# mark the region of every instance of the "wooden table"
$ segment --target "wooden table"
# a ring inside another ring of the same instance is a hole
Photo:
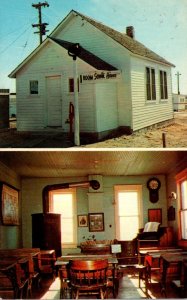
[[[183,251],[183,249],[178,248],[176,248],[171,249],[156,249],[149,251],[145,250],[141,252],[140,252],[143,256],[144,254],[144,263],[147,267],[148,275],[148,277],[151,281],[151,271],[154,270],[159,270],[161,266],[160,265],[160,260],[161,256],[165,254],[169,254],[182,253]]]
[[[166,294],[166,285],[167,281],[171,281],[172,279],[176,279],[180,278],[181,266],[184,259],[187,259],[187,252],[179,252],[177,253],[172,253],[162,254],[161,257],[163,266],[162,277],[162,289],[165,294]],[[172,272],[168,272],[169,268],[171,268]]]
[[[117,283],[115,279],[116,269],[118,262],[117,257],[111,254],[95,255],[94,255],[79,253],[81,254],[74,254],[62,256],[57,258],[55,265],[58,270],[58,272],[60,280],[60,298],[64,298],[68,290],[70,281],[69,282],[68,268],[69,262],[72,260],[93,260],[104,259],[108,259],[109,266],[112,273],[111,274],[112,279],[114,284],[113,285],[113,294],[117,293],[116,292],[116,288]]]

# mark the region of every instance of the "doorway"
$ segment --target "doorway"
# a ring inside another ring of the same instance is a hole
[[[55,76],[50,76],[46,78],[46,83],[47,103],[47,126],[52,127],[62,127],[62,101],[61,82],[61,76],[57,75]]]

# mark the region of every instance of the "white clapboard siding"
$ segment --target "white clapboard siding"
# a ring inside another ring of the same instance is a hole
[[[28,63],[27,66],[20,71],[17,77],[17,106],[18,128],[19,131],[28,130],[39,130],[48,126],[47,105],[47,79],[51,76],[61,76],[62,78],[61,88],[62,88],[61,94],[62,104],[62,128],[65,132],[69,132],[69,124],[66,122],[69,117],[69,103],[74,101],[74,95],[69,92],[69,78],[73,78],[73,60],[68,55],[67,50],[59,46],[54,45],[53,43],[49,43],[41,52],[32,59],[32,63]],[[91,107],[93,103],[93,91],[86,88],[80,92],[80,104],[81,128],[84,130],[93,131],[95,127],[94,121],[95,117],[90,113],[94,111]],[[29,84],[30,80],[39,80],[39,95],[29,95]],[[79,73],[84,73],[93,71],[94,69],[80,59],[77,63]],[[89,114],[89,119],[87,120],[84,114],[88,112]]]
[[[128,50],[78,15],[65,21],[58,31],[55,31],[53,37],[75,43],[78,42],[83,47],[100,58],[112,65],[121,72],[121,79],[117,82],[96,82],[80,84],[79,99],[80,127],[80,132],[101,132],[116,128],[120,126],[130,127],[134,131],[149,126],[153,124],[172,119],[173,113],[171,83],[171,68],[144,58],[132,54]],[[62,106],[61,113],[59,106],[58,125],[61,116],[61,130],[68,132],[70,127],[68,123],[69,115],[69,106],[70,102],[74,103],[74,94],[69,92],[69,78],[73,77],[73,59],[68,55],[68,51],[54,42],[50,40],[42,45],[44,45],[17,73],[17,108],[18,130],[38,130],[47,128],[50,124],[48,122],[48,114],[47,79],[51,76],[60,76],[61,80],[61,100]],[[145,70],[146,66],[155,68],[156,76],[156,92],[157,98],[154,104],[146,100],[146,89]],[[160,100],[159,82],[159,74],[160,70],[166,71],[168,76],[168,100],[164,101]],[[78,58],[77,63],[78,74],[82,74],[95,71],[95,69]],[[29,80],[39,80],[39,95],[29,95]]]
[[[105,83],[100,83],[96,85],[96,120],[98,132],[100,132],[111,129],[114,129],[118,127],[118,120],[117,115],[118,117],[117,108],[117,92],[116,83],[109,83],[111,84]]]
[[[136,130],[158,123],[169,120],[173,118],[173,109],[171,93],[171,88],[170,90],[171,82],[171,77],[170,68],[151,62],[143,60],[136,58],[131,58],[131,70],[132,102],[133,113],[132,118],[132,129]],[[146,101],[146,67],[155,68],[156,86],[156,101]],[[167,71],[168,95],[168,99],[164,101],[160,99],[160,87],[159,76],[160,70]]]

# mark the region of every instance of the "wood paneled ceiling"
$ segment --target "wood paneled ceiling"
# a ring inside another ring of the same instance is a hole
[[[0,162],[11,168],[15,172],[22,177],[60,177],[85,176],[98,174],[105,176],[142,175],[163,174],[167,174],[176,168],[184,165],[187,160],[187,151],[109,151],[87,151],[83,150],[73,151],[31,151],[0,151]]]

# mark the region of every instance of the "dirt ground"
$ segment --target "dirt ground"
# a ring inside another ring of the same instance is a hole
[[[115,138],[111,139],[101,142],[85,146],[85,147],[104,148],[164,148],[164,144],[163,135],[164,133],[165,141],[165,148],[187,148],[187,112],[174,112],[174,120],[173,124],[159,128],[150,129],[145,132],[136,132],[131,135],[125,135]]]
[[[174,112],[174,120],[173,124],[159,128],[150,129],[146,131],[142,132],[136,132],[131,135],[125,135],[100,142],[92,144],[86,145],[80,145],[81,149],[86,148],[163,148],[163,133],[165,136],[165,140],[166,148],[187,148],[187,112]],[[54,133],[56,134],[48,133],[43,134],[21,133],[17,132],[13,125],[11,125],[12,128],[5,130],[0,130],[0,148],[79,148],[74,146],[72,142],[70,142],[67,136],[61,133]]]

